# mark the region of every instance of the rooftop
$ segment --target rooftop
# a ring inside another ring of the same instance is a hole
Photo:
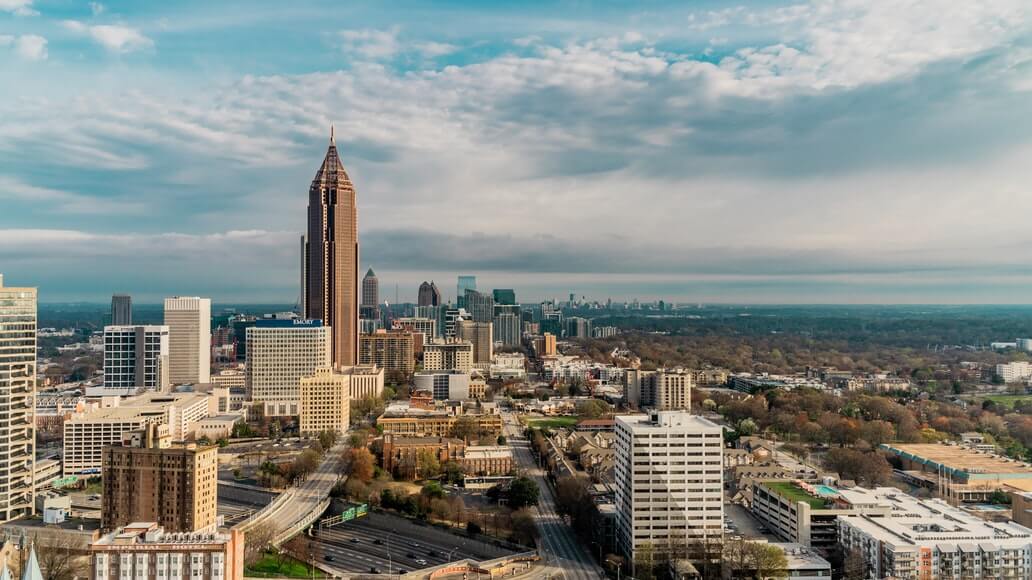
[[[823,497],[819,497],[811,494],[805,490],[797,483],[793,481],[767,481],[762,484],[767,488],[789,501],[794,502],[802,501],[807,503],[814,509],[824,509],[830,506],[830,501]]]
[[[941,466],[957,474],[962,473],[977,479],[989,476],[1004,475],[1004,479],[1014,478],[1019,479],[1032,478],[1032,466],[1023,462],[961,446],[938,444],[885,444],[881,447],[909,460],[924,464],[934,469]]]

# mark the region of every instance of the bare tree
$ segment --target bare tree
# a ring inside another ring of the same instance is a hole
[[[252,528],[245,533],[245,551],[244,556],[245,564],[249,566],[259,561],[275,537],[276,533],[275,528],[270,524],[260,524]]]
[[[76,577],[84,577],[89,575],[89,563],[86,554],[88,547],[85,541],[68,534],[40,536],[37,534],[32,541],[44,580],[71,580]]]

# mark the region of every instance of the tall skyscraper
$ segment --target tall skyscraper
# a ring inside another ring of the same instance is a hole
[[[210,383],[211,329],[211,300],[207,298],[193,297],[170,297],[164,301],[164,324],[169,328],[169,379],[172,384],[197,383]]]
[[[132,324],[132,303],[131,296],[124,294],[113,294],[111,302],[111,325],[116,326],[126,326]]]
[[[361,307],[376,308],[379,302],[379,291],[378,278],[370,266],[362,281],[362,294]]]
[[[516,303],[515,291],[512,289],[494,289],[492,293],[495,304],[510,305],[515,305]]]
[[[495,340],[506,346],[519,346],[522,334],[522,324],[520,306],[513,304],[500,304],[496,303],[494,307],[493,331]]]
[[[442,301],[441,293],[439,289],[433,281],[429,282],[424,281],[419,288],[417,302],[418,306],[437,306],[441,305]]]
[[[723,530],[723,510],[722,427],[706,419],[681,411],[658,411],[645,415],[621,415],[616,417],[615,432],[615,468],[614,472],[617,540],[622,552],[633,564],[643,548],[655,553],[684,554],[689,544],[702,539],[721,539]]]
[[[325,158],[310,186],[305,261],[305,317],[311,319],[319,319],[331,327],[333,363],[339,366],[354,366],[358,362],[359,312],[359,251],[357,206],[355,189],[338,155],[332,128],[330,142]]]
[[[457,323],[456,334],[458,339],[469,341],[473,346],[472,354],[474,366],[483,370],[489,370],[493,354],[493,335],[492,322],[480,322],[463,320]]]
[[[468,289],[465,292],[465,308],[476,322],[491,322],[493,318],[494,301],[491,295]]]
[[[465,300],[466,290],[471,290],[475,291],[477,289],[475,276],[467,275],[458,275],[456,300],[459,307],[463,307],[465,305],[464,300]]]
[[[0,474],[0,523],[32,514],[34,510],[34,492],[33,477],[35,450],[34,398],[37,363],[36,353],[37,309],[37,290],[33,288],[4,287],[2,274],[0,274],[0,409],[0,449],[4,457]]]

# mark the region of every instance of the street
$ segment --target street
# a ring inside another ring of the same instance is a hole
[[[512,413],[504,412],[503,417],[506,437],[526,475],[537,483],[541,491],[538,507],[533,508],[541,537],[540,545],[543,558],[547,564],[558,568],[566,580],[588,580],[603,577],[602,571],[593,560],[587,550],[578,540],[572,530],[557,513],[555,498],[552,490],[545,479],[544,471],[537,466],[521,426]]]

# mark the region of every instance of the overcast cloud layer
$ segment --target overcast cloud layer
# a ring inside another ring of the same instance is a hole
[[[363,261],[377,270],[386,294],[412,300],[419,280],[435,277],[447,292],[458,273],[479,275],[484,288],[515,286],[524,301],[575,292],[595,298],[660,298],[700,302],[1028,302],[1032,292],[1032,51],[1028,1],[997,0],[963,4],[948,1],[848,0],[738,6],[650,2],[629,5],[521,3],[366,6],[302,3],[289,9],[200,2],[173,9],[154,3],[51,5],[43,1],[0,0],[0,192],[0,268],[9,283],[40,286],[43,300],[100,299],[114,291],[129,291],[145,300],[173,293],[209,294],[219,300],[293,302],[297,295],[297,244],[304,220],[308,184],[323,155],[332,122],[343,159],[359,191]]]

